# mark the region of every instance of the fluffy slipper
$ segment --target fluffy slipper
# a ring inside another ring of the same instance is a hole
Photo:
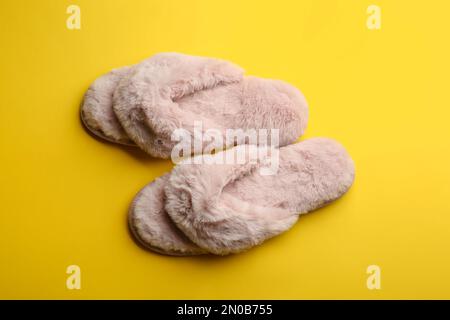
[[[169,174],[166,174],[149,184],[141,190],[135,198],[130,208],[129,215],[129,228],[137,241],[146,248],[159,253],[163,254],[180,256],[191,255],[196,255],[205,253],[207,252],[196,245],[179,230],[171,220],[164,208],[164,188],[168,180]]]
[[[129,138],[118,121],[113,111],[112,106],[113,93],[120,79],[129,73],[131,67],[124,67],[111,71],[111,72],[100,77],[94,81],[85,94],[80,113],[81,119],[85,127],[96,136],[109,141],[129,145],[135,145],[133,141]]]
[[[315,138],[279,149],[279,161],[278,172],[274,175],[261,175],[262,161],[253,161],[249,157],[244,164],[207,165],[203,164],[181,164],[175,167],[165,188],[166,202],[165,207],[167,212],[178,227],[195,243],[211,253],[223,255],[243,251],[287,230],[295,223],[300,215],[321,207],[342,196],[350,187],[354,179],[354,167],[353,162],[343,147],[333,140],[322,138]],[[240,146],[211,156],[201,156],[204,163],[211,163],[220,157],[238,154],[250,150],[244,146]]]
[[[172,140],[172,135],[176,129],[184,129],[192,140],[196,139],[194,133],[195,121],[201,121],[203,133],[212,128],[221,135],[224,142],[222,146],[226,148],[236,144],[234,140],[226,139],[226,129],[256,130],[261,129],[279,129],[279,145],[283,146],[293,142],[302,134],[307,124],[308,110],[304,96],[294,87],[281,81],[256,78],[243,76],[243,70],[234,64],[222,60],[171,53],[163,53],[154,56],[135,66],[127,77],[122,78],[115,91],[113,101],[114,111],[122,126],[132,140],[146,152],[156,157],[168,158],[177,142]],[[201,153],[202,150],[191,150],[191,153]],[[237,140],[237,144],[245,143]]]

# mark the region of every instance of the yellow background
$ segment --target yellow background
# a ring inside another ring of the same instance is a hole
[[[41,1],[7,0],[0,3],[1,50],[0,55],[0,151],[0,298],[289,298],[450,298],[450,153],[449,44],[448,1],[367,1],[363,0],[259,1],[191,1],[105,0]],[[244,67],[248,74],[287,80],[302,90],[310,103],[310,120],[306,137],[325,136],[334,138],[344,144],[355,160],[357,177],[354,186],[344,198],[316,213],[303,217],[292,230],[246,253],[225,257],[173,258],[146,252],[134,243],[127,230],[126,214],[129,203],[140,188],[173,167],[169,161],[152,159],[139,152],[95,140],[83,130],[78,117],[79,105],[86,89],[95,78],[113,68],[132,64],[163,50],[228,59]],[[72,264],[81,266],[82,290],[66,290],[66,267]],[[382,30],[366,29],[367,7],[374,2],[382,8]],[[381,290],[369,291],[366,286],[366,267],[372,264],[381,266]],[[81,7],[81,30],[68,30],[66,9],[72,3]]]

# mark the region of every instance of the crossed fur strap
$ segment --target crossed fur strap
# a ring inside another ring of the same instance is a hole
[[[121,80],[114,95],[114,107],[121,120],[127,122],[121,115],[133,109],[138,109],[143,117],[144,122],[154,134],[168,137],[176,128],[193,126],[191,122],[192,113],[180,108],[176,100],[199,91],[213,88],[219,85],[229,84],[242,81],[244,72],[242,68],[224,60],[186,55],[177,53],[162,53],[154,56],[133,67],[133,71]],[[129,100],[132,96],[131,107]]]

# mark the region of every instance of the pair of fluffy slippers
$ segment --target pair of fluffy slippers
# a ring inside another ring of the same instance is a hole
[[[156,55],[134,66],[118,69],[96,80],[87,91],[81,111],[82,120],[88,129],[102,138],[122,144],[137,145],[152,156],[168,158],[174,145],[170,135],[175,129],[182,128],[194,135],[193,121],[201,120],[205,130],[209,128],[224,130],[228,128],[255,129],[279,129],[279,142],[282,147],[276,150],[277,174],[260,174],[267,164],[259,156],[271,148],[254,145],[226,146],[228,150],[211,155],[198,155],[191,163],[181,162],[169,173],[157,179],[142,189],[135,198],[129,211],[129,225],[135,237],[143,246],[157,252],[170,255],[196,255],[208,253],[223,255],[244,251],[289,229],[297,220],[299,215],[315,210],[340,197],[350,188],[354,178],[353,162],[343,147],[332,139],[316,138],[293,144],[305,129],[308,115],[307,105],[301,93],[290,85],[280,81],[244,76],[241,68],[221,60],[170,53]],[[245,161],[222,165],[220,159],[241,159]]]

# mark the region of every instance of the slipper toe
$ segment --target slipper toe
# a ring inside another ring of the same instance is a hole
[[[102,76],[95,80],[86,92],[80,112],[81,119],[85,127],[93,134],[105,140],[112,142],[128,145],[134,145],[134,142],[129,138],[119,122],[112,109],[113,95],[119,81],[129,73],[130,67],[122,67]]]
[[[170,174],[166,174],[149,184],[140,191],[135,198],[130,208],[129,215],[129,227],[136,240],[144,247],[151,250],[162,254],[179,256],[196,255],[206,253],[205,250],[200,248],[187,238],[176,226],[171,220],[164,208],[164,187],[168,180]]]

